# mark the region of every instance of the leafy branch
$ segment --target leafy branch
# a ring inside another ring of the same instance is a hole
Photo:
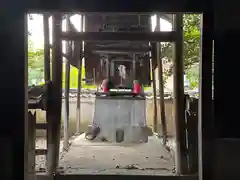
[[[183,28],[184,32],[184,50],[183,55],[184,53],[184,70],[187,71],[193,65],[199,62],[200,44],[200,15],[196,14],[185,14],[183,18],[183,24],[184,24]],[[170,43],[164,43],[161,50],[162,52],[162,58],[166,58],[170,61],[170,65],[169,69],[165,69],[164,72],[164,76],[167,78],[172,75],[173,71],[173,65],[172,58],[173,60],[172,51],[172,44]]]

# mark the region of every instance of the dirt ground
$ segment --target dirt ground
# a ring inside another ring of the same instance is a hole
[[[35,160],[36,164],[35,168],[36,170],[36,172],[45,172],[46,168],[46,155],[40,155],[36,156]],[[47,141],[43,138],[38,138],[36,141],[36,149],[46,149],[47,145]],[[60,155],[62,154],[63,146],[63,141],[60,141]]]
[[[60,160],[60,167],[63,167],[63,173],[72,174],[121,174],[162,175],[173,175],[173,159],[169,152],[168,153],[159,140],[156,136],[150,136],[148,143],[135,144],[109,143],[108,142],[92,141],[85,140],[84,133],[74,139],[71,146],[67,152],[63,154]]]

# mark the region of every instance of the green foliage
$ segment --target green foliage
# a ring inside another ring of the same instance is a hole
[[[78,87],[78,69],[76,67],[70,66],[70,88],[75,89]],[[82,80],[81,85],[82,83],[82,88],[87,88],[89,89],[96,88],[96,85],[87,85],[84,80],[83,82]],[[65,87],[65,65],[62,66],[64,66],[63,69],[63,82],[62,86]],[[85,68],[83,64],[82,67],[82,79],[85,78]]]
[[[70,85],[70,88],[77,88],[78,86],[78,69],[76,67],[70,66],[70,83],[69,81]],[[63,82],[62,86],[65,87],[65,77],[66,73],[65,68],[65,64],[63,64],[63,79],[62,83]]]
[[[29,41],[28,50],[28,66],[30,69],[39,70],[43,72],[44,64],[44,51],[42,49],[34,51],[32,47],[32,45],[31,41]]]
[[[200,67],[196,66],[191,68],[187,71],[186,76],[187,74],[187,79],[189,80],[190,84],[190,89],[194,89],[198,88],[199,82],[199,68]]]
[[[189,15],[184,15],[184,28],[183,26],[184,32],[184,61],[185,69],[189,69],[192,65],[198,62],[199,62],[200,48],[200,15],[192,14],[187,14]]]
[[[28,46],[28,75],[28,84],[31,85],[35,80],[35,83],[40,83],[41,81],[44,77],[44,54],[43,50],[34,50],[32,44],[32,43],[29,39]]]
[[[184,26],[183,25],[184,35],[184,70],[187,71],[194,64],[199,62],[200,44],[200,15],[198,14],[185,14],[183,18],[183,22]],[[162,45],[162,57],[165,57],[172,61],[172,44],[170,43],[166,43]],[[172,75],[172,65],[171,67],[167,72],[167,69],[164,73],[164,77],[168,77]]]
[[[29,85],[31,85],[33,81],[33,80],[38,84],[44,82],[41,82],[44,77],[44,52],[42,49],[38,50],[34,50],[33,47],[32,43],[33,42],[29,41],[28,46],[28,74],[29,72],[28,81]],[[70,66],[70,88],[77,88],[78,86],[78,70],[76,67]],[[62,87],[65,87],[65,64],[63,64],[63,72],[62,77],[63,79],[62,84],[63,82]],[[96,86],[88,86],[83,80],[82,83],[82,87],[85,88],[96,88]],[[82,66],[82,78],[86,77],[85,76],[85,68],[86,67]]]

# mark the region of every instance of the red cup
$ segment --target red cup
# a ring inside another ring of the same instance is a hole
[[[133,83],[133,93],[135,94],[139,94],[141,91],[141,87],[138,81],[136,79]]]

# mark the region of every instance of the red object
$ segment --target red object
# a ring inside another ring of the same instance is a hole
[[[133,83],[133,93],[135,94],[139,94],[141,91],[141,87],[138,81],[135,80]]]
[[[108,81],[106,78],[105,81],[104,79],[102,83],[103,91],[105,93],[109,92]]]
[[[103,91],[104,93],[109,92],[108,86],[107,88],[106,85],[103,89]]]

